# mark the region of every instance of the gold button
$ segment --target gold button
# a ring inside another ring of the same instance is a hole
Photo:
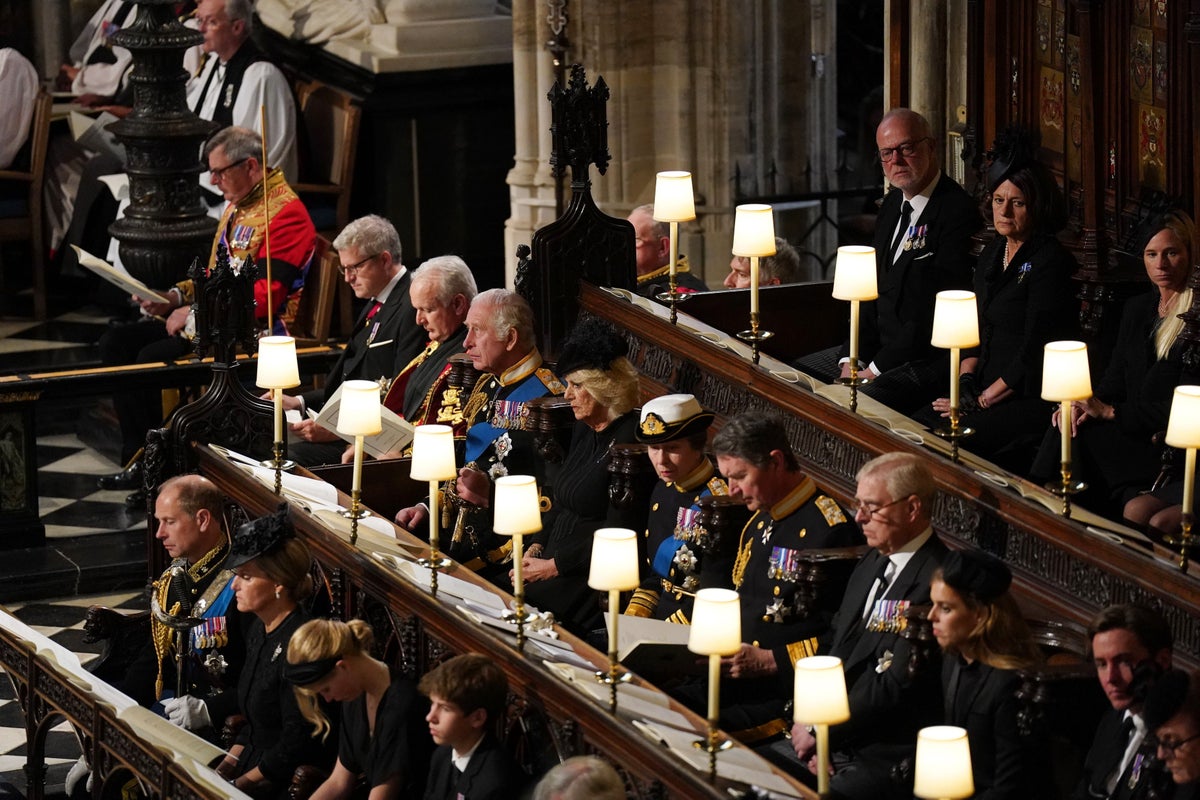
[[[700,499],[700,495],[696,495],[693,499],[692,503],[693,505],[698,503]]]
[[[760,520],[760,521],[757,526],[757,529],[760,530],[764,528],[765,522]]]
[[[763,615],[762,619],[763,623],[770,622],[770,616],[768,615]]]
[[[752,642],[752,646],[756,647],[760,647],[759,641],[757,640],[756,640]]]
[[[799,538],[803,539],[804,538],[805,538],[807,532],[806,528],[801,530],[799,533]]]
[[[776,585],[773,590],[773,592],[774,596],[778,597],[780,594],[780,586]]]
[[[657,511],[659,508],[659,503],[655,502],[652,506],[652,511]]]

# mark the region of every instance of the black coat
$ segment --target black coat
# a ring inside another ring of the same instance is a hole
[[[439,746],[432,757],[424,800],[507,800],[518,796],[527,779],[506,751],[489,732],[481,742],[462,773],[458,773],[452,762],[452,748],[447,745]]]
[[[1124,712],[1110,708],[1101,718],[1091,747],[1085,759],[1081,778],[1071,800],[1141,800],[1148,797],[1152,787],[1159,790],[1157,796],[1165,800],[1182,800],[1195,797],[1196,785],[1174,786],[1169,774],[1161,769],[1142,769],[1135,779],[1132,769],[1128,766],[1119,778],[1111,796],[1106,792],[1106,781],[1123,757],[1128,742],[1123,733]],[[1155,755],[1153,747],[1144,740],[1140,752],[1147,756]]]

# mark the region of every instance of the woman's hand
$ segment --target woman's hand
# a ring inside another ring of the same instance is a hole
[[[554,559],[545,559],[534,556],[527,556],[522,559],[523,578],[524,582],[529,583],[542,581],[557,577],[559,573]],[[515,577],[510,570],[510,579],[515,580]]]

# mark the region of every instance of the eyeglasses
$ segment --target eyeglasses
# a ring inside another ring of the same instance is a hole
[[[1174,755],[1177,750],[1184,745],[1200,737],[1199,733],[1178,741],[1162,740],[1160,739],[1156,741],[1156,747],[1167,752],[1168,755]]]
[[[210,167],[209,171],[211,176],[212,181],[219,181],[223,179],[225,175],[229,170],[241,165],[248,161],[250,157],[247,157],[222,167],[214,168]]]
[[[884,504],[874,504],[862,501],[855,500],[850,509],[854,517],[858,517],[860,513],[865,513],[868,519],[872,518],[878,513],[889,507],[907,500],[912,495],[908,495]]]
[[[904,158],[910,158],[916,155],[918,146],[925,141],[933,141],[932,137],[924,137],[911,142],[904,142],[896,147],[888,148],[882,148],[877,151],[880,161],[886,163],[891,162],[898,151]]]
[[[351,272],[356,272],[367,262],[379,257],[380,254],[376,254],[364,258],[357,262],[351,265],[343,266],[339,265],[339,271],[344,275],[345,275]]]

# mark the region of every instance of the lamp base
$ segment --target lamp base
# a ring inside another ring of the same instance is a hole
[[[857,373],[853,372],[849,377],[839,377],[834,380],[837,384],[850,387],[850,409],[852,413],[857,413],[857,398],[858,388],[870,382],[869,380],[858,377]]]
[[[290,459],[285,459],[277,462],[275,459],[264,459],[259,462],[259,466],[270,469],[275,469],[285,471],[289,471],[296,467],[296,462]]]
[[[1188,573],[1189,553],[1200,543],[1192,533],[1194,519],[1192,513],[1184,513],[1182,518],[1180,535],[1168,535],[1164,537],[1164,542],[1179,549],[1177,564],[1181,572]]]
[[[454,563],[449,558],[439,555],[436,559],[426,558],[419,558],[416,563],[419,565],[428,569],[434,569],[447,572]]]
[[[764,341],[774,336],[772,331],[758,329],[756,326],[748,330],[741,331],[736,334],[737,338],[750,343],[752,351],[752,362],[758,365],[760,356],[759,352],[760,344]]]
[[[342,509],[337,512],[342,518],[354,520],[361,519],[371,516],[371,512],[364,508],[360,508],[356,509]]]
[[[662,292],[656,295],[656,299],[669,305],[670,309],[670,315],[669,320],[672,325],[677,324],[677,305],[685,300],[690,296],[691,292],[679,292],[672,281],[672,285],[669,291]]]
[[[974,434],[975,430],[969,427],[953,426],[939,428],[931,431],[937,436],[950,442],[951,448],[951,460],[957,463],[959,454],[958,451],[959,445],[959,441]]]
[[[1071,497],[1086,490],[1088,486],[1087,482],[1073,480],[1068,473],[1061,480],[1048,482],[1043,488],[1063,500],[1062,512],[1063,516],[1070,517]]]
[[[632,678],[632,673],[628,672],[616,672],[614,668],[607,671],[596,670],[594,674],[597,682],[605,685],[620,684],[629,682]]]

